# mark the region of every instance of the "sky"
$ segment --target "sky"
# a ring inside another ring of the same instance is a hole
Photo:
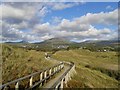
[[[0,12],[0,14],[2,18],[0,21],[0,27],[2,27],[2,32],[0,36],[1,41],[18,41],[22,40],[30,42],[37,42],[42,41],[53,38],[66,38],[72,41],[79,42],[87,40],[110,40],[117,39],[118,37],[118,3],[116,2],[8,2],[0,4],[0,10],[2,10],[2,12]]]

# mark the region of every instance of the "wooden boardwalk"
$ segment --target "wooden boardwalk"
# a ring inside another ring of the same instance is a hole
[[[42,88],[46,89],[45,88],[47,89],[48,88],[54,88],[52,86],[58,81],[61,76],[62,78],[62,75],[71,67],[67,65],[64,65],[64,69],[62,71],[61,69],[61,73],[60,71],[56,76],[55,74],[55,78],[52,79],[45,84]]]
[[[72,77],[75,72],[75,67],[74,63],[70,62],[66,62],[64,61],[62,62],[54,59],[50,59],[50,60],[57,61],[60,63],[54,66],[49,68],[42,71],[37,72],[21,78],[15,80],[2,85],[1,87],[0,85],[0,89],[3,90],[8,90],[12,88],[16,89],[17,90],[21,89],[20,85],[22,81],[27,79],[29,83],[27,85],[27,88],[23,88],[27,90],[28,90],[40,88],[43,89],[48,89],[63,88],[63,81],[66,85],[67,83],[67,81],[71,79],[71,75]],[[33,80],[38,76],[40,77],[38,78],[36,79],[38,80]],[[28,85],[29,84],[29,87]]]

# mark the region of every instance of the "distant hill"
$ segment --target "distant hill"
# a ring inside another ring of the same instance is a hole
[[[120,46],[120,41],[116,40],[101,40],[103,41],[97,40],[89,40],[91,41],[87,41],[80,43],[79,42],[79,46],[86,48],[90,50],[96,51],[97,50],[102,50],[103,52],[104,49],[116,51],[117,50],[118,51],[120,47],[119,44]]]
[[[53,39],[49,39],[39,43],[35,43],[33,44],[37,46],[35,47],[39,47],[39,49],[43,50],[47,50],[60,49],[65,49],[71,45],[75,43],[73,42],[72,42],[69,40],[65,38],[51,38]]]
[[[97,40],[88,40],[90,41],[86,41],[81,43],[79,43],[84,45],[88,44],[88,45],[92,44],[100,46],[111,46],[115,45],[120,44],[120,41],[116,40],[101,40],[103,41]]]
[[[25,43],[29,43],[29,42],[22,40],[23,41],[14,42],[16,41],[11,42],[13,41],[7,42],[4,43],[13,44],[18,44],[22,43],[20,44]]]
[[[50,44],[54,45],[58,44],[56,45],[66,44],[70,44],[74,43],[69,40],[64,38],[51,38],[53,39],[46,40],[40,43],[41,44],[47,44],[51,45]]]
[[[110,45],[108,44],[114,44],[118,43],[116,44],[120,43],[120,41],[118,40],[100,40],[102,41],[98,40],[90,40],[83,42],[86,43],[91,43],[102,44],[106,45],[106,44]]]
[[[65,45],[76,44],[81,44],[79,45],[86,44],[90,44],[103,45],[109,45],[120,44],[120,40],[90,40],[78,43],[77,42],[73,42],[65,38],[53,38],[40,42],[31,43],[31,44],[35,44],[48,45],[63,45],[67,44]],[[4,42],[6,43],[17,44],[21,44],[19,43],[24,44],[29,44],[29,42],[27,41],[21,40],[23,41],[15,42],[10,41],[12,42]]]
[[[100,40],[102,41],[98,40],[91,40],[83,42],[78,43],[70,41],[70,40],[63,38],[51,38],[53,39],[46,40],[36,45],[40,45],[41,47],[52,48],[52,49],[55,48],[57,47],[55,46],[59,47],[60,45],[64,45],[65,47],[65,45],[69,46],[69,48],[73,49],[78,48],[82,48],[80,47],[84,48],[84,47],[90,50],[94,50],[92,51],[100,49],[104,50],[102,49],[106,48],[111,50],[119,48],[118,47],[119,41],[115,40]]]
[[[100,49],[104,50],[104,48],[107,48],[111,50],[118,50],[116,49],[120,48],[118,45],[119,44],[120,46],[120,41],[114,40],[101,40],[103,41],[97,40],[90,40],[83,42],[78,43],[74,42],[71,41],[65,38],[51,38],[53,39],[49,39],[42,42],[30,43],[26,41],[14,42],[5,42],[7,43],[19,46],[20,47],[22,47],[30,49],[34,49],[46,51],[50,51],[54,49],[68,49],[69,46],[69,49],[83,48],[95,51]]]

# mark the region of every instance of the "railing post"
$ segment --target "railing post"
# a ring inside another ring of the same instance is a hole
[[[15,86],[15,90],[19,90],[19,82],[17,82]]]
[[[62,78],[61,85],[60,86],[61,90],[63,89],[63,80]]]
[[[63,63],[61,66],[61,70],[64,66],[64,65]]]
[[[57,86],[56,84],[55,90],[60,90],[58,89],[59,83]]]
[[[68,73],[68,79],[71,80],[70,70]]]
[[[44,79],[43,78],[43,72],[41,72],[40,76],[40,80]]]
[[[50,69],[49,71],[49,75],[51,78],[50,74],[51,76],[52,69]]]
[[[54,66],[54,68],[54,74],[56,71]]]
[[[64,62],[62,66],[63,66],[64,69]]]
[[[40,82],[43,78],[43,72],[41,72],[40,75]],[[39,86],[40,87],[43,85],[42,82],[41,82]]]
[[[68,75],[68,73],[65,77],[65,81],[66,87],[67,87]]]
[[[33,76],[31,76],[30,81],[30,88],[33,84]]]
[[[57,65],[56,68],[56,73],[58,69],[57,70]]]
[[[6,85],[3,89],[4,90],[8,90],[9,89]]]
[[[59,66],[59,70],[61,70],[60,65]]]
[[[62,63],[60,66],[60,69],[62,69]]]
[[[45,79],[47,75],[47,71],[45,71],[44,74],[44,79]],[[46,83],[46,80],[45,81]]]

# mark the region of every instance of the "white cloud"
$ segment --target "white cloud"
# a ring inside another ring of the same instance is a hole
[[[12,28],[8,30],[2,32],[3,41],[6,40],[12,40],[10,41],[15,40],[19,40],[24,39],[22,40],[27,40],[27,41],[36,39],[37,38],[33,35],[27,34],[29,33],[24,33],[24,32],[14,28]]]
[[[113,25],[117,25],[118,21],[118,11],[116,8],[116,10],[109,12],[104,13],[104,12],[93,14],[94,13],[89,13],[79,18],[74,19],[79,23],[84,23],[88,24],[86,23],[91,24],[100,24]]]
[[[52,17],[51,23],[54,24],[59,24],[61,22],[62,18],[63,17],[58,17],[54,16],[56,17]]]
[[[74,19],[71,21],[66,19],[62,19],[60,23],[58,25],[54,26],[49,23],[47,23],[36,25],[36,27],[34,31],[34,33],[45,33],[43,34],[47,33],[51,34],[55,37],[66,37],[71,39],[76,38],[81,40],[84,39],[104,39],[102,40],[107,39],[111,39],[116,38],[116,33],[112,31],[112,30],[108,28],[98,29],[95,27],[94,28],[94,24],[98,24],[101,25],[101,23],[105,25],[105,24],[110,25],[118,25],[114,22],[111,22],[117,20],[117,10],[114,10],[114,11],[106,13],[100,13],[92,14],[90,13],[84,16]],[[100,16],[101,15],[103,16]]]
[[[9,41],[17,40],[21,40],[21,39],[29,41],[30,39],[30,41],[33,40],[37,39],[39,38],[34,35],[27,32],[27,33],[24,32],[16,28],[19,28],[19,24],[18,26],[16,26],[12,24],[8,24],[8,23],[4,21],[3,20],[1,24],[0,22],[0,27],[2,27],[2,34],[1,32],[2,36],[2,40],[5,41],[11,40]],[[20,28],[21,28],[21,27],[20,26]]]
[[[59,26],[61,29],[61,30],[74,31],[83,31],[88,30],[90,25],[85,23],[86,24],[78,23],[77,23],[76,19],[75,21],[71,21],[66,19],[63,19],[59,25]]]
[[[3,21],[2,25],[0,25],[3,29],[3,35],[2,35],[4,40],[14,40],[21,39],[30,41],[35,40],[44,40],[49,39],[55,37],[65,37],[70,39],[71,41],[73,38],[77,40],[97,39],[110,39],[117,38],[117,34],[114,29],[114,31],[113,31],[109,28],[96,29],[98,28],[94,26],[97,24],[98,25],[105,25],[109,26],[114,25],[112,26],[117,26],[118,18],[118,11],[117,9],[110,12],[93,13],[89,13],[83,16],[70,20],[66,19],[62,19],[61,17],[53,17],[52,20],[54,23],[51,24],[50,22],[41,23],[40,21],[46,14],[50,12],[48,8],[50,8],[50,7],[54,10],[61,10],[63,9],[72,7],[79,4],[80,3],[47,3],[45,6],[45,4],[41,3],[42,4],[38,4],[38,6],[34,5],[28,5],[26,4],[22,6],[18,5],[20,6],[16,5],[17,6],[6,4],[2,7],[0,5],[0,9],[3,9]],[[22,30],[25,29],[31,30],[30,32],[24,31]],[[11,21],[10,19],[14,20],[14,23],[8,22]],[[46,6],[47,4],[49,5],[47,6]]]
[[[50,3],[45,3],[45,5],[46,5],[52,9],[53,10],[63,10],[64,9],[73,7],[84,3],[80,2],[73,2],[75,3],[71,2],[68,3],[64,2],[48,2]]]
[[[46,5],[45,7],[43,3],[32,3],[28,2],[30,3],[5,3],[0,5],[0,10],[2,10],[2,12],[0,12],[0,16],[1,15],[3,19],[12,19],[15,20],[13,19],[20,20],[22,21],[23,20],[30,20],[36,17],[37,17],[38,20],[38,17],[44,17],[46,14],[47,13],[49,12]]]
[[[39,22],[41,20],[40,17],[44,17],[46,13],[48,13],[47,9],[46,7],[42,7],[43,5],[43,3],[38,3],[40,4],[35,3],[31,4],[33,3],[5,3],[0,5],[0,10],[2,10],[2,12],[0,12],[0,14],[2,18],[2,23],[0,23],[0,27],[2,27],[2,39],[5,40],[16,40],[21,39],[30,41],[28,40],[36,40],[34,39],[40,40],[38,39],[41,38],[34,35],[30,33],[32,32],[26,32],[25,30],[32,29],[34,25],[35,24]],[[21,30],[25,29],[24,31]]]
[[[50,31],[51,29],[51,27],[49,23],[48,22],[43,24],[38,24],[34,26],[34,28],[33,32],[36,33],[42,33],[40,34],[45,33],[46,33]]]
[[[22,9],[11,7],[13,6],[7,5],[0,5],[0,9],[2,9],[2,13],[0,15],[2,15],[2,18],[12,18],[19,19],[22,20],[20,19],[28,20],[32,18],[34,14],[34,9],[30,8],[30,7]],[[31,9],[31,13],[30,11]]]
[[[69,4],[61,3],[54,3],[52,7],[53,10],[60,10],[72,7],[76,5],[77,4],[79,3],[67,3]]]
[[[22,21],[21,23],[17,24],[12,24],[12,28],[13,27],[17,29],[21,29],[28,28],[28,22]]]
[[[49,35],[47,32],[45,35],[40,38],[43,40],[45,40],[50,39],[54,37],[53,35]]]

